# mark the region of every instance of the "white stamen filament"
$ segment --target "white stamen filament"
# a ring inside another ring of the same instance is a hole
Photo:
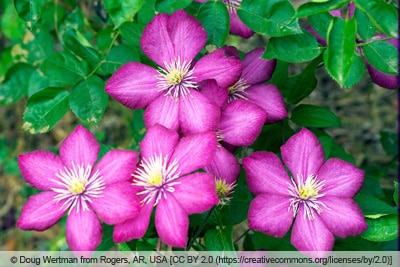
[[[143,190],[136,194],[140,195],[145,195],[142,201],[142,204],[148,203],[155,198],[154,206],[157,205],[161,197],[167,198],[168,192],[172,193],[175,191],[174,186],[181,183],[177,181],[174,181],[180,177],[180,173],[178,170],[178,164],[176,160],[172,162],[168,162],[168,156],[162,157],[162,155],[155,155],[149,158],[143,158],[140,166],[133,175],[134,179],[133,181],[133,185],[140,186],[144,188]]]
[[[191,62],[181,61],[179,57],[170,63],[164,62],[166,69],[159,68],[159,75],[155,77],[159,80],[156,85],[160,88],[160,91],[166,91],[164,95],[172,97],[177,101],[180,96],[184,97],[191,94],[190,92],[190,88],[195,89],[198,87],[197,82],[193,81],[194,78],[193,73],[194,69],[191,69]]]
[[[72,169],[65,167],[55,175],[60,179],[52,179],[55,183],[61,186],[60,188],[52,188],[52,190],[58,194],[54,198],[56,202],[64,201],[62,208],[66,210],[69,209],[69,214],[76,206],[76,211],[79,212],[81,207],[84,210],[90,210],[86,202],[92,202],[94,197],[95,198],[103,197],[102,193],[105,187],[105,184],[99,170],[92,174],[92,167],[88,164],[85,168],[83,164],[77,166],[72,161]]]
[[[245,96],[247,95],[246,89],[250,87],[250,85],[248,85],[246,80],[244,78],[240,78],[235,84],[228,88],[229,94],[228,102],[230,102],[236,99],[240,99],[247,100],[249,99]]]
[[[314,210],[319,214],[323,211],[321,207],[329,210],[329,208],[322,202],[318,199],[324,196],[325,193],[322,194],[318,192],[324,187],[324,182],[317,179],[317,176],[309,175],[304,182],[304,177],[301,175],[297,175],[297,183],[292,178],[292,183],[288,183],[288,193],[293,197],[290,200],[290,204],[287,210],[293,209],[294,216],[296,216],[301,204],[303,205],[305,211],[304,215],[304,219],[315,220]]]

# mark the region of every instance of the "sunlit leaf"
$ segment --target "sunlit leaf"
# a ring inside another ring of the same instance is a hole
[[[62,88],[51,87],[40,91],[33,95],[29,98],[24,114],[22,128],[26,131],[32,134],[45,133],[52,129],[57,122],[62,118],[69,109],[68,102],[68,97],[69,93],[66,89]]]
[[[86,79],[76,84],[71,90],[69,97],[69,104],[72,110],[79,119],[86,122],[93,124],[98,125],[103,114],[107,106],[108,100],[108,95],[105,93],[104,88],[105,84],[103,80],[97,76],[92,75]]]

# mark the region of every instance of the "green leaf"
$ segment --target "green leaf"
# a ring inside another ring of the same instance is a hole
[[[357,31],[360,37],[364,40],[368,40],[372,38],[374,36],[376,32],[376,28],[375,26],[367,15],[359,9],[357,7],[354,12],[354,15],[356,19],[357,23]]]
[[[42,71],[50,80],[50,86],[65,86],[72,85],[82,79],[86,75],[87,71],[87,65],[83,62],[79,60],[72,55],[66,52],[59,52],[61,53],[54,54],[46,59],[41,66]]]
[[[340,126],[340,121],[338,117],[334,113],[328,109],[324,107],[306,104],[301,104],[292,111],[291,120],[298,125],[306,127],[315,127],[320,128],[331,127],[335,127]]]
[[[23,20],[27,22],[29,28],[30,27],[31,28],[40,19],[42,8],[44,4],[44,0],[14,0],[14,5],[16,10],[18,14]]]
[[[103,2],[106,10],[114,23],[115,27],[116,28],[117,28],[122,24],[127,21],[132,20],[135,15],[141,8],[144,3],[144,0],[104,0]]]
[[[2,34],[4,34],[7,38],[12,39],[17,39],[22,38],[25,32],[25,24],[23,20],[19,17],[13,5],[11,4],[10,4],[5,8],[4,13],[0,21],[1,25]]]
[[[72,28],[68,29],[67,29],[63,36],[63,42],[65,47],[76,55],[81,58],[85,61],[92,65],[96,65],[100,60],[100,57],[98,53],[83,35],[79,32]]]
[[[91,76],[86,79],[76,84],[72,89],[69,96],[69,104],[72,110],[79,119],[86,122],[93,124],[98,125],[103,114],[107,106],[108,102],[108,96],[104,90],[105,84],[103,80],[97,76]]]
[[[317,57],[321,52],[321,50],[315,37],[310,33],[305,31],[304,33],[280,37],[272,37],[269,41],[267,45],[266,50],[262,56],[264,58],[271,59],[276,58],[286,62],[292,62],[296,63],[309,61]]]
[[[127,22],[123,24],[119,27],[120,32],[125,44],[135,47],[140,47],[140,38],[144,29],[145,25],[143,24],[135,23],[131,22]]]
[[[360,236],[369,241],[380,242],[389,241],[398,238],[398,215],[390,215],[388,216],[384,216],[380,218],[376,219],[366,219],[367,224],[369,228],[364,232]]]
[[[142,24],[148,24],[153,18],[156,14],[155,4],[156,0],[146,0],[143,5],[139,11],[137,15],[138,17],[138,22]]]
[[[302,33],[302,31],[297,20],[293,18],[295,14],[295,10],[290,1],[288,0],[271,0],[267,1],[263,0],[243,0],[237,12],[240,19],[252,30],[259,33],[276,37],[294,34]]]
[[[343,86],[348,75],[355,55],[356,27],[356,22],[354,18],[349,20],[344,20],[338,17],[334,17],[329,30],[327,42],[328,46],[324,54],[324,60],[326,69],[333,79]]]
[[[389,36],[394,37],[398,37],[398,17],[397,8],[384,1],[380,0],[354,0],[357,8],[364,12],[375,26],[377,28],[384,33]]]
[[[315,76],[315,71],[316,69],[322,61],[322,55],[312,61],[301,73],[295,75],[290,77],[286,82],[284,86],[281,90],[286,99],[286,102],[293,105],[298,103],[312,92],[315,88],[317,84],[317,80]]]
[[[219,47],[224,45],[229,33],[229,19],[230,19],[228,11],[225,5],[221,2],[210,1],[201,5],[197,18],[200,21],[207,32],[208,33],[207,44],[213,44]]]
[[[15,103],[27,94],[29,85],[29,81],[32,74],[35,70],[34,66],[24,63],[18,63],[14,65],[7,71],[5,80],[4,80],[3,84],[0,84],[0,105],[10,105]]]
[[[380,141],[383,147],[387,154],[392,155],[397,155],[398,153],[398,134],[394,132],[382,131],[380,133]]]
[[[394,75],[398,75],[398,49],[394,46],[384,41],[373,42],[368,44],[363,47],[363,53],[367,60],[373,67],[381,72],[388,74]]]
[[[36,66],[40,64],[49,56],[54,53],[54,44],[53,37],[48,30],[41,27],[37,27],[34,31],[26,30],[25,35],[23,39],[22,48],[27,51],[27,61],[32,64]]]
[[[398,200],[399,196],[398,186],[398,182],[395,181],[394,184],[394,189],[395,187],[393,198],[396,205],[397,206],[399,206]]]
[[[326,40],[327,38],[328,31],[333,17],[330,13],[326,12],[328,13],[322,13],[314,15],[309,16],[308,19],[312,27],[322,38]]]
[[[40,91],[31,96],[28,100],[23,119],[24,123],[23,122],[22,128],[26,131],[32,134],[45,133],[52,129],[57,122],[62,118],[69,109],[68,102],[68,97],[69,93],[66,89],[53,87],[51,87]]]
[[[191,4],[192,0],[157,0],[156,3],[156,10],[160,13],[166,13],[171,14],[178,10],[186,8],[187,6]]]
[[[136,51],[136,49],[128,45],[126,45],[122,44],[112,48],[106,58],[99,71],[99,73],[103,75],[107,74],[111,74],[113,73],[124,64],[128,62],[133,62],[131,61],[139,62],[140,58]]]
[[[362,210],[364,215],[367,217],[372,218],[378,218],[387,215],[397,214],[397,210],[396,209],[385,202],[370,195],[369,195],[358,193],[354,199],[358,204]]]
[[[363,78],[366,68],[364,61],[361,56],[357,53],[356,53],[353,58],[351,64],[349,72],[343,84],[344,88],[349,88],[355,85],[356,84]]]
[[[30,79],[29,82],[28,93],[28,97],[30,97],[34,94],[50,86],[50,84],[49,80],[43,73],[38,70],[35,70],[32,74]]]
[[[232,231],[232,226],[227,226],[223,228],[221,228],[213,229],[206,232],[204,239],[205,244],[208,251],[235,251],[232,238],[233,238]]]
[[[114,227],[106,224],[104,223],[102,223],[102,232],[103,230],[102,240],[100,244],[96,249],[96,251],[107,251],[111,249],[115,244],[113,238],[113,231]]]
[[[331,1],[326,1],[318,3],[319,2],[308,2],[300,6],[297,11],[296,17],[299,18],[317,14],[327,12],[331,10],[336,10],[341,8],[348,4],[351,0],[329,0]]]

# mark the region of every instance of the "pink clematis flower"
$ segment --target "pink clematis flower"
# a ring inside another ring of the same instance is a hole
[[[227,150],[223,145],[240,146],[250,146],[256,139],[261,131],[267,116],[267,114],[263,109],[256,105],[247,101],[240,99],[238,99],[231,102],[224,107],[221,114],[221,118],[216,133],[219,141],[221,142],[218,146],[215,155],[210,164],[205,167],[205,170],[215,176],[217,180],[217,186],[219,189],[220,197],[224,195],[224,190],[228,193],[232,187],[236,182],[240,172],[240,166],[238,161],[234,154]]]
[[[266,60],[261,58],[261,56],[264,52],[264,48],[258,48],[245,55],[243,63],[243,70],[240,78],[230,85],[228,102],[237,99],[244,99],[259,106],[268,113],[265,123],[274,123],[287,117],[287,113],[281,92],[279,90],[274,84],[263,84],[271,78],[276,65],[276,60]]]
[[[362,185],[364,172],[349,163],[337,158],[332,158],[324,162],[324,154],[321,144],[313,133],[304,128],[298,133],[291,137],[281,148],[281,152],[283,161],[293,176],[290,177],[279,159],[274,153],[266,152],[256,152],[243,160],[243,166],[246,172],[249,190],[257,196],[250,204],[248,219],[250,228],[278,238],[286,234],[293,223],[291,242],[299,251],[303,251],[311,256],[320,255],[325,255],[333,249],[335,235],[341,238],[357,235],[368,229],[361,210],[353,199]]]
[[[115,226],[113,235],[115,242],[122,242],[143,237],[147,230],[153,208],[156,205],[155,218],[155,227],[162,242],[175,247],[185,247],[189,224],[188,214],[201,213],[206,211],[219,202],[216,194],[214,178],[208,173],[194,171],[206,166],[211,161],[217,146],[217,140],[214,132],[205,132],[186,136],[180,139],[178,133],[159,125],[155,125],[149,129],[140,145],[141,155],[140,165],[133,175],[133,186],[141,200],[142,208],[139,215]]]
[[[163,14],[156,15],[152,21],[145,28],[140,42],[142,50],[151,59],[159,65],[158,70],[141,63],[133,62],[127,63],[114,73],[107,83],[105,91],[110,95],[129,108],[136,109],[147,107],[144,114],[145,126],[148,128],[156,124],[160,124],[166,127],[177,131],[181,130],[185,134],[214,130],[218,122],[220,114],[218,107],[210,100],[198,92],[198,83],[207,79],[215,79],[220,86],[227,86],[239,78],[241,67],[241,62],[236,56],[232,56],[226,48],[218,49],[195,62],[194,59],[206,43],[207,34],[200,23],[184,11],[178,11],[171,15]]]
[[[18,162],[21,173],[25,181],[37,189],[45,191],[30,197],[23,207],[17,225],[21,229],[42,231],[47,229],[59,221],[64,214],[68,213],[66,225],[66,240],[72,251],[93,251],[100,244],[102,237],[102,228],[100,219],[108,224],[116,224],[135,216],[139,213],[140,205],[134,191],[130,185],[129,180],[137,160],[137,152],[118,150],[112,150],[106,153],[96,165],[100,147],[93,134],[80,125],[63,141],[60,147],[58,156],[50,152],[42,151],[35,151],[19,156]],[[118,210],[114,207],[118,202]]]

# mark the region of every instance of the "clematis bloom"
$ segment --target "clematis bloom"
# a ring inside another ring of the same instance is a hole
[[[140,164],[133,175],[133,186],[141,200],[142,208],[139,215],[115,226],[113,235],[115,242],[122,242],[140,238],[144,236],[148,228],[153,207],[156,206],[155,215],[155,227],[162,242],[175,247],[185,247],[189,224],[188,214],[201,213],[206,211],[219,202],[215,189],[215,183],[212,175],[204,172],[194,172],[210,163],[218,143],[214,132],[205,132],[186,136],[180,139],[177,132],[157,124],[147,130],[144,140],[140,143],[141,157]]]
[[[233,154],[224,147],[224,145],[239,146],[249,146],[254,142],[260,133],[268,114],[260,107],[250,102],[240,99],[238,99],[231,102],[224,107],[221,114],[221,118],[216,132],[219,142],[215,155],[210,164],[205,167],[205,170],[215,176],[220,190],[217,190],[222,196],[224,191],[232,191],[230,189],[236,182],[240,172],[240,166],[238,161],[234,154]]]
[[[352,199],[363,184],[364,172],[353,165],[338,158],[331,158],[324,162],[324,154],[321,144],[313,133],[304,128],[300,132],[291,137],[281,148],[282,160],[293,176],[289,176],[278,156],[273,153],[260,151],[252,154],[248,157],[243,159],[243,166],[246,172],[248,186],[250,191],[256,195],[250,205],[248,215],[249,227],[265,234],[279,238],[284,236],[293,224],[291,236],[291,243],[299,250],[313,256],[317,253],[325,254],[333,249],[335,235],[341,238],[358,235],[368,228],[361,210],[353,199]]]
[[[240,59],[230,54],[228,49],[222,48],[204,56],[195,62],[194,58],[198,54],[205,44],[207,39],[207,34],[200,23],[181,9],[171,15],[163,14],[157,14],[144,30],[139,44],[146,55],[158,65],[158,70],[141,63],[135,62],[127,63],[114,73],[107,83],[105,89],[107,93],[126,106],[133,109],[140,109],[146,107],[144,114],[144,121],[147,128],[159,123],[168,128],[188,134],[214,130],[218,122],[220,114],[219,108],[209,99],[198,91],[198,83],[207,79],[215,79],[219,86],[225,87],[234,82],[240,76],[241,64]]]
[[[58,156],[50,152],[42,151],[35,151],[18,156],[18,162],[21,173],[25,181],[35,188],[45,191],[30,197],[23,207],[16,226],[23,230],[31,230],[44,231],[59,221],[64,214],[68,214],[66,225],[66,240],[72,251],[93,251],[100,244],[102,237],[102,231],[101,220],[108,224],[116,224],[135,216],[139,213],[140,205],[137,197],[129,182],[130,176],[136,164],[138,153],[114,149],[106,153],[96,165],[100,147],[93,134],[80,125],[63,141],[60,147]],[[118,209],[115,209],[115,203],[118,203]]]
[[[246,54],[243,61],[243,67],[241,77],[231,84],[228,89],[229,93],[228,102],[238,99],[246,100],[257,105],[263,109],[268,113],[265,123],[274,123],[287,117],[287,113],[283,97],[279,89],[274,84],[263,84],[271,78],[276,66],[276,60],[267,60],[260,57],[264,52],[264,48],[257,48]]]

